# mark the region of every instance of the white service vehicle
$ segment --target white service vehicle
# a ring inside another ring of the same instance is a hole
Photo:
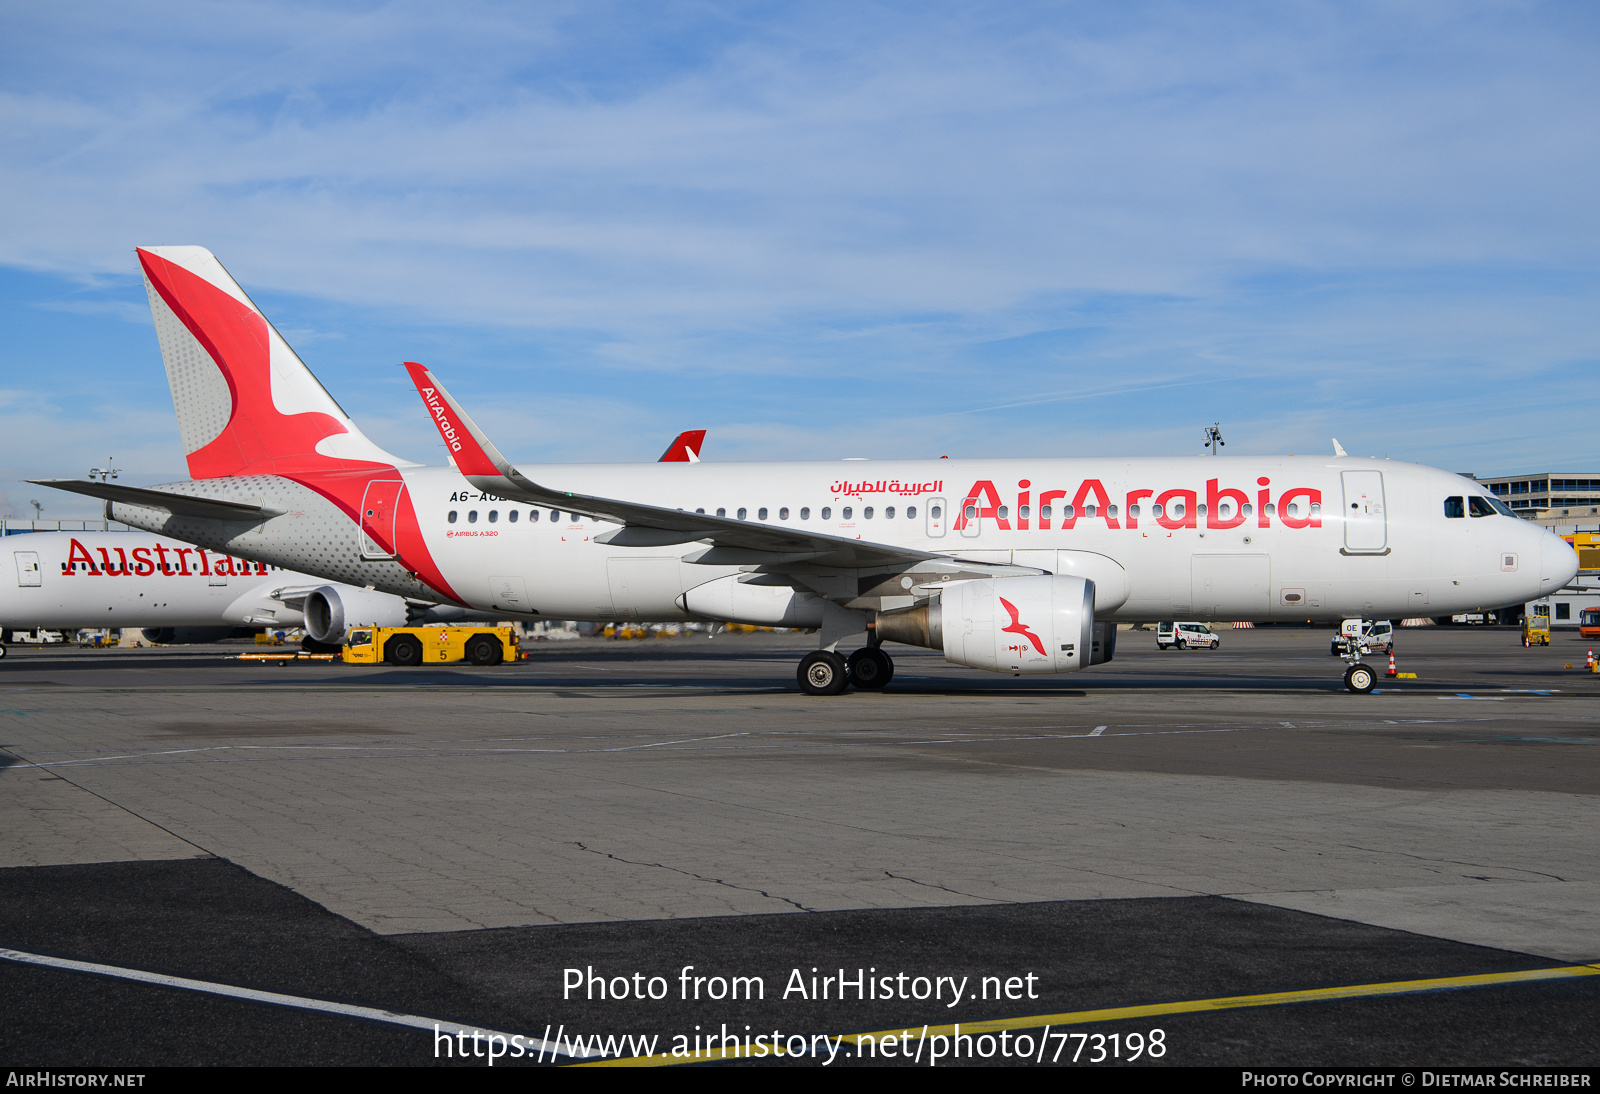
[[[1360,641],[1364,650],[1368,652],[1391,652],[1394,642],[1392,620],[1377,620],[1364,623]],[[1338,656],[1345,654],[1350,648],[1351,640],[1342,634],[1333,638],[1331,642],[1331,655]]]
[[[885,686],[894,672],[884,641],[932,647],[954,664],[1012,674],[1073,672],[1111,658],[1116,623],[1167,619],[1332,621],[1449,614],[1534,600],[1563,587],[1578,569],[1574,548],[1548,530],[1521,520],[1477,483],[1431,467],[1356,457],[1027,458],[840,462],[513,466],[422,365],[407,365],[450,455],[448,466],[424,467],[384,452],[358,429],[210,252],[197,246],[139,249],[191,479],[151,488],[55,479],[44,484],[106,499],[110,518],[199,546],[408,599],[444,602],[514,620],[726,621],[818,630],[818,649],[801,660],[797,678],[808,695]],[[1370,691],[1371,673],[1353,660],[1345,684]],[[837,647],[857,634],[866,642],[846,657]]]
[[[1220,647],[1220,637],[1203,622],[1162,622],[1158,624],[1157,645],[1159,650],[1201,648],[1214,650]]]

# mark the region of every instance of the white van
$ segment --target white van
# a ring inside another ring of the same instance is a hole
[[[1166,650],[1175,646],[1180,649],[1203,648],[1214,650],[1220,647],[1220,638],[1206,624],[1198,622],[1158,622],[1157,645],[1159,650]]]
[[[1363,649],[1369,652],[1391,652],[1393,645],[1393,626],[1391,620],[1379,620],[1366,625],[1363,632]],[[1344,654],[1346,639],[1341,635],[1333,638],[1331,645],[1331,654],[1337,656]]]

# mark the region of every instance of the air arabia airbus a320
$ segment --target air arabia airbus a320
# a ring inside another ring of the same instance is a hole
[[[1350,457],[1001,459],[513,467],[425,368],[408,364],[454,466],[422,467],[387,454],[363,435],[208,250],[189,246],[139,250],[192,480],[146,489],[59,479],[49,484],[106,499],[110,518],[217,551],[392,594],[526,619],[726,620],[819,630],[819,648],[799,663],[800,688],[811,695],[885,686],[894,671],[884,640],[935,648],[954,664],[1010,673],[1061,673],[1112,659],[1117,622],[1168,619],[1330,620],[1444,615],[1529,601],[1563,586],[1577,571],[1576,553],[1558,537],[1515,516],[1473,481],[1428,467]],[[1357,660],[1345,673],[1351,690],[1370,691],[1375,675]],[[845,657],[835,647],[864,632],[867,644]]]

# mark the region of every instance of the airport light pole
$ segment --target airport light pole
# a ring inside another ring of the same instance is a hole
[[[1211,449],[1212,456],[1219,455],[1220,449],[1225,443],[1220,432],[1220,422],[1216,422],[1210,427],[1206,427],[1204,432],[1205,440],[1204,446]]]

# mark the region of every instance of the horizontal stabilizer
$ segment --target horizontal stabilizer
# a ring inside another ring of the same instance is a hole
[[[32,483],[111,501],[168,511],[174,515],[243,523],[258,523],[279,515],[286,511],[252,504],[178,494],[101,482],[67,479],[27,480]]]

